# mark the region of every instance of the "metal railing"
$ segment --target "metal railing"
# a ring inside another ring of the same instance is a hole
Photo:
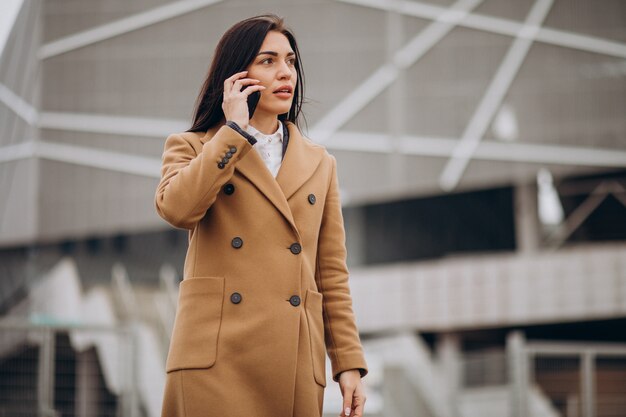
[[[20,417],[24,416],[53,417],[68,416],[111,417],[115,416],[138,417],[140,408],[137,390],[137,351],[136,332],[131,326],[74,325],[67,323],[46,322],[40,319],[36,322],[22,320],[0,320],[0,416]]]
[[[533,406],[530,401],[529,391],[538,387],[548,400],[556,415],[567,417],[616,417],[626,415],[626,345],[609,343],[534,342],[526,342],[520,333],[513,333],[509,339],[508,347],[509,351],[513,408],[515,417],[528,417],[533,415]]]

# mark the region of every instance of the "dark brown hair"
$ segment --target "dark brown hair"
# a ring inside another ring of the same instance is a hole
[[[224,120],[224,115],[222,107],[224,82],[227,78],[238,72],[244,71],[253,61],[256,57],[268,32],[273,31],[279,32],[286,36],[296,56],[295,66],[297,73],[297,81],[294,93],[294,97],[289,112],[278,116],[281,121],[291,121],[299,127],[299,119],[304,97],[304,75],[301,63],[300,55],[294,35],[290,29],[284,26],[283,19],[275,14],[263,14],[246,19],[237,23],[228,29],[217,44],[210,68],[195,104],[193,123],[188,132],[206,131]]]

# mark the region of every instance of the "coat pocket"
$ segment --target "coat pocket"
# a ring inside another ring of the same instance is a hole
[[[166,365],[166,372],[182,369],[203,368],[209,368],[215,364],[217,353],[217,342],[222,319],[222,313],[224,294],[224,277],[194,277],[185,279],[180,284],[177,311],[169,350]]]
[[[324,334],[322,294],[318,292],[307,289],[307,293],[305,302],[307,321],[310,334],[310,340],[312,357],[313,373],[315,381],[320,385],[326,387],[326,358]]]

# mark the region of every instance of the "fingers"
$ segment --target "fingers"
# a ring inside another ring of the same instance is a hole
[[[230,76],[224,82],[224,91],[222,104],[222,108],[226,120],[233,120],[243,127],[247,126],[249,119],[249,112],[247,103],[249,95],[255,92],[264,90],[266,87],[259,84],[260,80],[249,78],[244,78],[249,71],[241,71]]]
[[[352,408],[353,394],[354,390],[351,386],[350,388],[345,389],[343,395],[343,407],[342,412],[339,417],[352,417]]]
[[[254,92],[257,91],[261,91],[265,89],[266,89],[266,87],[261,85],[251,85],[253,86],[249,86],[242,90],[242,93],[246,94],[246,96],[248,96]]]
[[[241,78],[248,72],[243,70],[243,72],[237,73],[230,77],[225,80],[224,85],[224,92],[227,93],[236,92],[240,92],[244,86],[261,82],[257,79],[249,78]]]
[[[341,413],[340,412],[340,417],[363,417],[364,407],[366,399],[364,395],[360,386],[349,389],[344,390],[343,409]]]
[[[233,86],[233,84],[236,80],[245,75],[249,71],[243,71],[236,73],[229,77],[224,81],[224,91],[226,92],[230,92]]]
[[[363,407],[365,407],[365,397],[361,398],[360,398],[356,396],[354,398],[354,403],[351,408],[354,408],[354,412],[353,412],[351,417],[363,417]]]

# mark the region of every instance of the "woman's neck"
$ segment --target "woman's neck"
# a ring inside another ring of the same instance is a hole
[[[255,113],[253,117],[248,123],[262,133],[268,135],[273,134],[278,128],[278,122],[277,115],[273,114],[268,115],[260,114]]]

